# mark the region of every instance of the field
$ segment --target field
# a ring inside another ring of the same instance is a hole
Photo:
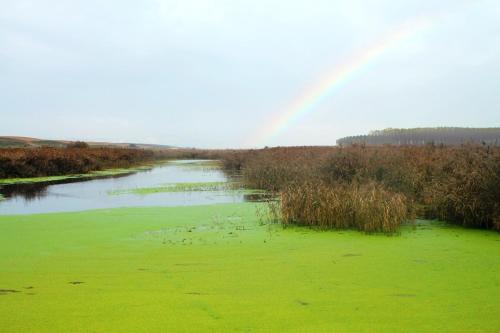
[[[499,304],[500,294],[500,234],[491,231],[467,229],[435,222],[420,221],[414,226],[402,226],[399,235],[366,234],[355,231],[319,231],[308,228],[263,224],[256,214],[256,208],[265,209],[263,204],[242,203],[189,207],[159,208],[132,208],[38,215],[0,216],[0,306],[2,332],[95,332],[212,331],[379,332],[494,332],[500,330]]]

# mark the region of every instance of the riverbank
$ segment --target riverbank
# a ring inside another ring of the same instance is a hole
[[[74,174],[54,176],[38,177],[16,178],[8,178],[0,179],[0,186],[4,185],[28,184],[43,183],[50,184],[72,180],[83,180],[117,176],[130,174],[141,171],[150,170],[153,166],[153,164],[150,164],[141,166],[128,168],[109,169],[98,171],[93,171],[88,173],[78,174]]]
[[[336,231],[320,232],[306,228],[270,226],[260,222],[255,208],[264,209],[264,205],[249,203],[229,204],[183,207],[109,209],[71,213],[7,216],[0,216],[0,307],[2,332],[59,332],[242,331],[437,332],[494,332],[500,329],[499,309],[500,289],[500,235],[494,232],[447,226],[440,223],[418,221],[416,228],[404,226],[399,236],[368,235],[353,231]]]

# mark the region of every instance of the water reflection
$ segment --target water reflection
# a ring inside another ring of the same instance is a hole
[[[44,197],[46,194],[48,185],[40,184],[16,184],[12,185],[0,189],[0,193],[7,199],[14,197],[23,197],[25,200],[30,201],[39,198]]]
[[[74,178],[72,179],[67,179],[52,181],[33,183],[16,184],[0,186],[0,193],[6,198],[14,198],[18,197],[22,198],[27,201],[43,198],[47,195],[47,190],[49,186],[57,185],[62,184],[79,183],[97,179],[95,178]],[[132,173],[127,174],[123,174],[108,176],[97,177],[98,179],[109,178],[117,178],[130,176]],[[145,170],[140,172],[146,172],[150,170]]]
[[[272,194],[268,193],[252,193],[248,194],[244,194],[243,196],[243,200],[245,201],[252,202],[265,202],[270,201],[275,199],[275,198]]]

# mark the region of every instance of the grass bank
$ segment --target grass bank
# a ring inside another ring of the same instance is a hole
[[[2,332],[90,332],[212,331],[379,332],[492,332],[500,330],[499,306],[500,292],[500,234],[489,231],[476,230],[419,221],[415,227],[402,227],[400,236],[367,235],[354,231],[338,231],[319,232],[305,228],[262,225],[255,214],[255,203],[166,208],[130,208],[44,215],[0,216],[0,327]]]

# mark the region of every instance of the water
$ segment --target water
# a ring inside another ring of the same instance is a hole
[[[137,188],[153,187],[171,183],[206,182],[228,182],[227,176],[219,169],[212,167],[204,167],[202,163],[207,161],[187,160],[182,160],[159,165],[148,171],[142,171],[129,175],[115,177],[86,180],[69,181],[57,184],[24,184],[0,188],[0,193],[5,196],[5,200],[0,201],[0,214],[25,214],[58,212],[79,211],[93,209],[125,207],[152,206],[178,206],[240,202],[245,201],[245,196],[242,192],[225,190],[213,191],[167,192],[149,194],[145,195],[128,194],[111,195],[111,191],[127,190]]]

